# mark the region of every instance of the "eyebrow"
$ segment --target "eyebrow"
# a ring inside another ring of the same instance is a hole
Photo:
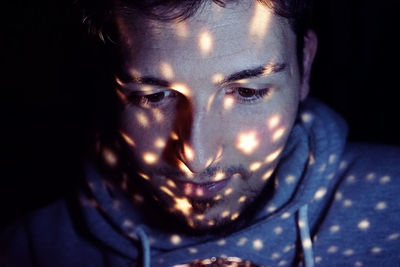
[[[245,79],[261,77],[266,76],[277,73],[282,72],[286,69],[287,64],[283,63],[272,63],[250,69],[248,69],[242,70],[238,72],[232,74],[220,82],[218,83],[220,84],[224,84],[236,81]]]
[[[217,84],[222,85],[232,82],[245,79],[261,77],[270,75],[276,73],[283,72],[286,68],[287,64],[283,63],[272,63],[265,65],[261,66],[250,69],[246,69],[232,74]],[[134,77],[130,76],[127,80],[125,75],[124,82],[133,82],[135,83],[151,85],[165,87],[170,87],[172,82],[151,76],[147,76],[139,77],[141,76]]]

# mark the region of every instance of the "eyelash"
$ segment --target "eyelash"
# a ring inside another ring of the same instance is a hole
[[[234,87],[236,88],[231,88],[227,91],[227,95],[233,95],[235,99],[241,103],[246,104],[250,104],[255,103],[270,95],[271,93],[271,88],[253,89],[254,88],[240,87]],[[244,90],[253,94],[251,97],[247,97],[241,96],[239,90]]]
[[[173,100],[173,98],[177,97],[179,93],[173,90],[166,90],[162,91],[156,92],[149,94],[143,95],[135,93],[133,93],[128,96],[129,102],[131,104],[143,107],[150,108],[154,108],[159,107],[165,105],[169,103],[170,102],[166,100]],[[152,98],[157,101],[152,102]]]

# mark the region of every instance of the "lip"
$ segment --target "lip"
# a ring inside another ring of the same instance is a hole
[[[186,196],[191,198],[200,200],[209,199],[217,195],[219,191],[220,191],[226,186],[230,179],[230,178],[222,180],[204,183],[198,183],[188,182],[176,181],[177,188]]]

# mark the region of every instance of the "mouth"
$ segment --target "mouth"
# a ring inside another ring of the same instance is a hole
[[[212,198],[218,194],[228,183],[230,179],[229,178],[223,180],[211,182],[204,183],[200,183],[186,182],[176,181],[177,188],[186,196],[194,200],[207,200]]]

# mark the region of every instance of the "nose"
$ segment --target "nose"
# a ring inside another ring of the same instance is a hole
[[[215,129],[217,119],[215,115],[207,110],[205,106],[192,104],[192,103],[187,102],[180,106],[176,126],[179,137],[177,151],[178,157],[192,173],[200,173],[210,166],[220,155],[219,150],[220,144],[218,144],[219,134],[216,128]]]

